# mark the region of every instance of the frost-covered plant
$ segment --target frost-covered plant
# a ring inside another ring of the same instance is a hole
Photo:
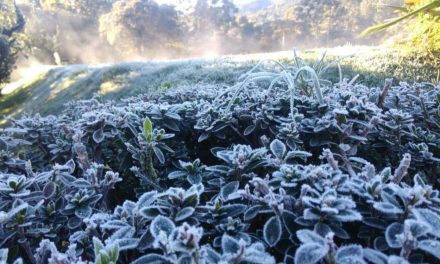
[[[248,89],[225,90],[209,86],[204,89],[185,89],[127,99],[121,102],[103,102],[98,97],[69,104],[58,116],[27,116],[12,121],[12,126],[0,130],[0,248],[9,248],[8,256],[2,249],[0,257],[10,262],[21,260],[25,263],[134,263],[280,263],[347,263],[438,263],[440,218],[439,173],[440,139],[438,85],[402,83],[394,87],[389,80],[383,89],[346,82],[322,90],[322,102],[314,97],[309,74],[302,70],[294,84],[297,89],[292,95],[282,80],[290,80],[286,72],[269,88],[255,73]],[[264,73],[259,77],[276,78],[276,74]],[[316,67],[323,71],[325,66],[318,63]],[[292,68],[286,68],[292,75],[297,71]]]
[[[335,243],[333,237],[334,234],[330,233],[324,237],[320,236],[315,233],[308,230],[298,230],[297,235],[298,239],[303,243],[296,251],[294,259],[294,263],[300,263],[311,264],[318,263],[324,260],[327,263],[368,263],[388,263],[408,263],[404,258],[396,256],[387,256],[380,252],[375,250],[362,248],[360,245],[350,245],[338,247]]]
[[[135,147],[130,144],[126,144],[128,149],[132,154],[134,159],[138,160],[143,166],[147,175],[153,182],[157,181],[157,173],[153,163],[153,153],[160,163],[165,163],[165,156],[162,150],[173,152],[173,150],[166,145],[162,140],[171,138],[175,135],[171,134],[166,134],[164,129],[154,129],[152,121],[147,117],[144,121],[142,134],[138,135],[138,140],[139,148]]]
[[[206,166],[202,165],[200,161],[200,159],[197,159],[192,162],[187,162],[179,161],[179,164],[182,170],[171,172],[168,176],[169,179],[185,178],[190,184],[199,184],[202,180],[202,179],[206,174]]]

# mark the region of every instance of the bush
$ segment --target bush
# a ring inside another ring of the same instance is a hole
[[[12,53],[12,52],[8,38],[7,38],[0,34],[0,92],[1,90],[1,84],[7,81],[10,75],[12,70],[15,63],[15,58]]]
[[[17,7],[14,1],[2,1],[0,4],[0,97],[3,83],[7,82],[14,67],[17,58],[17,54],[21,47],[17,44],[17,40],[14,34],[20,32],[24,28],[25,22],[24,17],[21,12]]]
[[[27,263],[127,263],[295,263],[377,263],[436,262],[440,257],[440,229],[439,164],[439,86],[426,83],[391,86],[389,79],[383,89],[371,88],[343,81],[324,87],[310,69],[299,72],[297,68],[285,67],[281,70],[247,75],[246,81],[230,88],[184,89],[126,99],[119,103],[101,101],[97,98],[69,103],[61,115],[42,117],[38,115],[12,120],[13,125],[0,133],[0,235],[1,259],[11,262],[20,258]]]

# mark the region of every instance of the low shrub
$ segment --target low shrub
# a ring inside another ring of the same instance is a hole
[[[56,116],[31,116],[11,121],[13,125],[2,130],[0,136],[0,248],[0,261],[35,263],[203,263],[405,263],[438,262],[440,258],[440,214],[439,179],[440,125],[439,86],[426,83],[392,85],[389,79],[383,89],[371,88],[342,80],[338,84],[325,86],[308,80],[314,74],[302,74],[300,86],[295,69],[287,68],[279,72],[268,72],[247,78],[245,83],[229,88],[183,89],[125,99],[121,102],[101,102],[99,97],[67,104],[63,112]]]

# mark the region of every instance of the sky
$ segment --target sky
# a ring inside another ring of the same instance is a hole
[[[176,6],[176,10],[184,12],[186,12],[190,11],[197,1],[198,0],[154,0],[159,4],[165,4],[172,5]],[[232,0],[237,7],[241,6],[255,1],[257,0]]]
[[[197,1],[198,0],[156,0],[157,3],[162,4],[178,5],[179,3],[183,3],[186,5],[191,4]],[[233,0],[233,2],[237,5],[241,5],[253,2],[254,0]]]

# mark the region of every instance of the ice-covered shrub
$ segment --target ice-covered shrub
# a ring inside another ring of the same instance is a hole
[[[300,89],[286,91],[286,83],[273,81],[270,90],[266,82],[250,82],[251,89],[243,89],[238,93],[212,88],[179,90],[127,99],[119,103],[102,101],[98,98],[71,103],[57,116],[28,116],[12,121],[13,125],[0,131],[0,249],[0,259],[28,263],[241,263],[423,263],[439,262],[440,243],[439,150],[440,145],[439,86],[422,84],[391,86],[389,82],[384,89],[346,83],[322,89],[322,102]]]

